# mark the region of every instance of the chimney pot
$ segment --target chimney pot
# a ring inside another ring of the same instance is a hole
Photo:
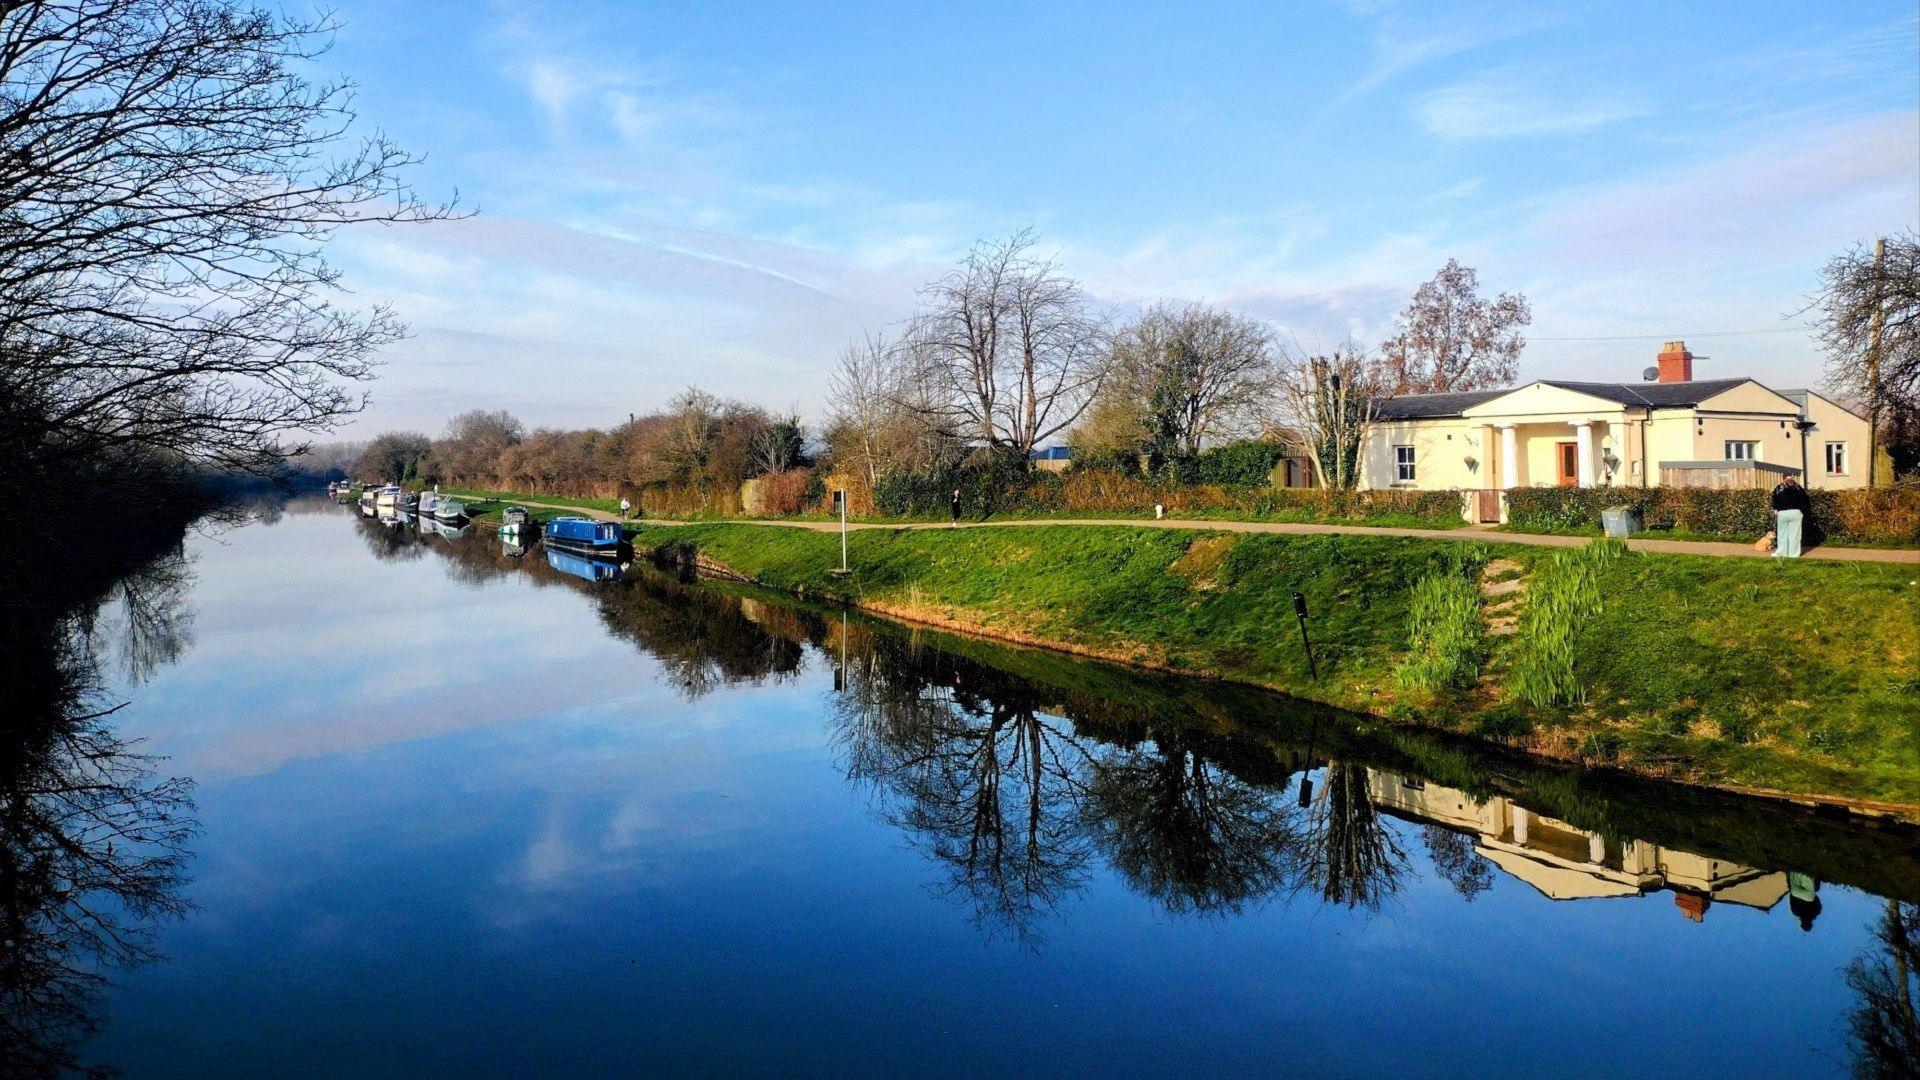
[[[1658,370],[1658,383],[1682,383],[1692,381],[1693,375],[1692,367],[1693,355],[1687,350],[1684,341],[1668,341],[1657,356]]]

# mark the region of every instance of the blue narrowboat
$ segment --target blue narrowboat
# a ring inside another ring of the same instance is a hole
[[[622,539],[619,524],[610,522],[599,522],[584,518],[560,517],[548,522],[542,531],[548,545],[587,551],[597,554],[615,554]]]
[[[622,568],[620,563],[605,561],[567,551],[549,548],[545,553],[549,565],[555,569],[590,582],[615,581],[622,577]]]

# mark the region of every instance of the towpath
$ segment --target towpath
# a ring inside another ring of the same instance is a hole
[[[1469,540],[1551,547],[1579,547],[1589,542],[1589,537],[1504,532],[1488,528],[1433,529],[1198,519],[999,519],[961,522],[958,528],[983,528],[1021,526],[1102,526],[1306,535],[1332,534]],[[1770,557],[1747,544],[1632,537],[1627,542],[1630,549],[1642,552],[1730,557]],[[1822,546],[1804,552],[1807,559],[1920,565],[1920,550]],[[710,523],[746,524],[830,532],[840,530],[839,522],[748,519],[721,519],[697,522],[642,518],[626,520],[626,524],[664,526]],[[623,521],[617,513],[519,499],[519,505],[564,511],[604,521]],[[946,523],[847,523],[848,531],[954,528]]]

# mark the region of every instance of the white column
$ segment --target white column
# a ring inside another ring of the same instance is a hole
[[[1576,423],[1577,463],[1577,485],[1582,488],[1594,488],[1594,452],[1591,422]]]
[[[1523,846],[1527,844],[1528,836],[1529,815],[1526,809],[1516,806],[1512,810],[1512,834],[1514,843]]]
[[[1603,837],[1598,833],[1589,834],[1589,862],[1595,864],[1603,863],[1605,855],[1605,845]]]
[[[1501,487],[1509,489],[1519,487],[1518,468],[1519,463],[1516,426],[1509,424],[1501,426]]]
[[[1626,471],[1628,467],[1628,457],[1626,443],[1626,425],[1622,422],[1608,422],[1608,439],[1610,451],[1618,463],[1609,482],[1615,484],[1623,484]]]

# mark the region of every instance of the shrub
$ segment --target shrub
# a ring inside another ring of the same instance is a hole
[[[1283,448],[1276,443],[1247,439],[1204,451],[1192,459],[1190,482],[1230,486],[1263,487],[1270,483],[1271,474],[1285,454]]]
[[[1395,680],[1401,687],[1433,693],[1470,687],[1478,681],[1484,654],[1485,633],[1477,583],[1459,568],[1426,576],[1413,587],[1408,617],[1409,653],[1395,669]]]
[[[756,482],[757,512],[770,516],[790,516],[803,512],[808,503],[808,491],[814,484],[813,473],[805,468],[796,468],[781,473],[762,476]]]
[[[1507,494],[1510,525],[1524,531],[1600,530],[1602,509],[1623,504],[1638,510],[1647,529],[1672,529],[1739,540],[1752,539],[1773,525],[1767,489],[1545,487],[1510,489]],[[1810,490],[1812,528],[1830,540],[1843,543],[1920,545],[1920,489],[1895,488],[1874,490]]]
[[[1604,601],[1598,578],[1600,572],[1626,552],[1620,541],[1602,538],[1581,548],[1553,555],[1529,580],[1525,604],[1515,629],[1510,685],[1515,694],[1536,707],[1573,704],[1585,699],[1574,669],[1574,632],[1582,621],[1598,613]]]

